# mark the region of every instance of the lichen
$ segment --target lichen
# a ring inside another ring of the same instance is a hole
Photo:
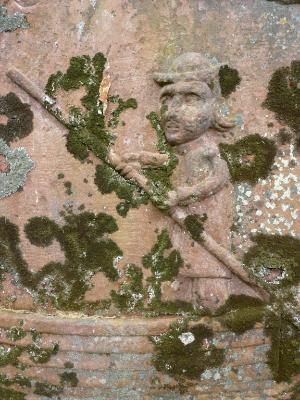
[[[247,182],[251,184],[256,184],[259,178],[265,178],[269,175],[277,150],[275,143],[271,139],[264,138],[257,134],[249,135],[233,144],[226,144],[224,143],[220,144],[220,152],[221,156],[227,163],[231,177],[232,182]]]
[[[118,229],[114,218],[104,213],[95,214],[91,212],[84,212],[76,215],[72,213],[64,215],[65,225],[60,226],[53,221],[46,217],[32,217],[25,226],[25,233],[31,244],[41,247],[49,246],[53,240],[57,240],[65,254],[65,263],[51,262],[44,266],[36,273],[32,273],[28,265],[22,256],[19,246],[20,239],[17,226],[13,224],[4,217],[0,218],[0,236],[1,240],[0,249],[0,260],[8,265],[12,272],[17,274],[19,282],[28,289],[43,303],[51,302],[56,307],[60,309],[80,309],[88,306],[83,299],[86,292],[91,286],[90,281],[96,272],[102,272],[110,279],[114,281],[118,279],[119,275],[114,265],[115,258],[122,256],[122,252],[114,241],[106,237]]]
[[[269,83],[267,96],[263,104],[263,106],[275,113],[277,120],[281,123],[289,126],[296,135],[296,142],[300,145],[300,85],[300,60],[291,61],[291,67],[281,67],[274,72]]]
[[[235,91],[237,86],[241,83],[241,79],[239,75],[238,70],[232,68],[227,65],[224,65],[220,67],[219,72],[219,80],[221,89],[221,93],[223,97],[227,98],[231,93]]]
[[[144,305],[145,290],[143,286],[143,273],[141,268],[133,264],[128,264],[125,269],[125,276],[127,279],[127,281],[123,282],[118,292],[112,290],[111,294],[112,300],[117,307],[122,311],[128,311],[139,310],[143,309]]]
[[[5,115],[8,119],[6,124],[0,124],[0,138],[4,140],[8,144],[13,141],[24,138],[32,132],[33,128],[33,114],[30,109],[30,105],[21,102],[21,101],[16,94],[11,92],[4,96],[0,97],[0,115]]]
[[[192,239],[199,243],[203,242],[203,239],[202,234],[204,230],[204,224],[203,224],[207,219],[207,215],[205,214],[201,215],[195,214],[191,214],[186,217],[184,221],[184,225],[186,229],[189,233],[191,235]]]
[[[0,5],[0,33],[5,32],[11,32],[19,28],[25,29],[30,27],[30,24],[29,24],[25,15],[21,13],[17,12],[12,15],[8,15],[6,7]]]
[[[208,368],[219,367],[224,361],[224,350],[216,348],[212,343],[213,331],[208,327],[202,324],[197,324],[189,328],[187,321],[185,320],[171,324],[168,331],[158,336],[149,337],[154,345],[154,353],[152,361],[157,370],[169,375],[178,379],[200,379],[200,375]]]
[[[215,314],[217,316],[221,316],[220,319],[224,326],[225,326],[230,330],[236,333],[240,334],[245,332],[253,328],[257,322],[261,322],[264,316],[265,309],[265,305],[260,299],[247,296],[248,295],[231,295],[223,306],[219,307]]]
[[[24,148],[19,148],[11,149],[0,137],[0,154],[4,156],[9,167],[7,172],[0,172],[0,198],[6,197],[18,191],[25,183],[27,174],[31,171],[34,166],[34,162],[30,158]]]

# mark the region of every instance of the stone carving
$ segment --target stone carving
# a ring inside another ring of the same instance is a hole
[[[185,258],[186,268],[181,271],[175,286],[175,298],[199,304],[204,304],[213,308],[224,302],[231,293],[243,293],[267,300],[269,296],[248,273],[229,250],[229,232],[232,221],[231,215],[232,201],[227,164],[220,156],[218,145],[221,140],[220,132],[225,132],[234,127],[235,123],[224,118],[218,110],[218,103],[221,91],[218,76],[218,65],[211,63],[209,59],[197,53],[187,53],[177,58],[166,73],[156,73],[153,78],[163,86],[161,93],[161,103],[162,121],[168,143],[174,148],[179,162],[174,174],[173,184],[174,190],[168,191],[163,207],[168,209],[169,214],[174,221],[172,242],[178,249],[191,249]],[[127,178],[135,180],[139,186],[151,195],[151,188],[147,178],[141,171],[142,167],[163,165],[166,161],[166,155],[148,152],[117,154],[111,148],[107,157],[107,162]],[[43,105],[46,97],[42,90],[15,68],[7,72],[8,77]],[[204,230],[197,238],[188,230],[191,237],[186,236],[186,218],[195,216],[203,220],[209,217]]]
[[[235,126],[234,121],[227,120],[219,111],[218,102],[221,92],[218,75],[219,67],[207,58],[197,53],[187,53],[177,57],[167,72],[154,74],[154,78],[162,87],[160,96],[161,104],[162,123],[168,143],[173,146],[179,161],[173,177],[174,190],[168,192],[166,203],[170,208],[170,214],[177,224],[174,224],[172,241],[178,249],[191,249],[185,257],[187,267],[181,271],[177,281],[173,286],[176,290],[175,298],[214,307],[223,302],[230,294],[244,292],[253,296],[257,295],[253,290],[241,283],[230,271],[248,283],[252,282],[239,263],[228,250],[230,244],[228,238],[231,224],[232,190],[229,180],[229,173],[226,162],[220,157],[218,145],[222,138],[219,132],[226,132]],[[194,241],[187,237],[183,229],[186,217],[197,215],[208,216],[202,243],[205,248],[198,245],[194,246]],[[143,188],[147,185],[139,175],[137,161],[143,163],[143,157],[134,153],[123,155],[122,160],[112,159],[126,177],[137,180]],[[152,159],[159,160],[161,155],[152,155]]]

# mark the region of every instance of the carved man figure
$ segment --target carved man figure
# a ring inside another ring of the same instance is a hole
[[[230,228],[232,224],[232,210],[233,206],[232,191],[227,164],[220,156],[218,145],[222,139],[221,132],[225,132],[234,126],[234,122],[224,119],[217,110],[221,91],[218,74],[219,66],[215,65],[207,58],[198,53],[186,53],[176,58],[167,72],[154,74],[154,78],[162,87],[160,95],[161,105],[161,121],[168,143],[172,146],[178,158],[178,164],[172,177],[174,189],[168,193],[167,203],[171,208],[171,213],[176,221],[183,220],[186,216],[195,214],[208,216],[205,225],[205,231],[219,244],[229,251],[230,243]],[[206,249],[192,240],[188,234],[177,223],[170,229],[173,245],[180,250],[185,262],[185,267],[180,270],[177,281],[171,285],[175,293],[175,298],[215,308],[224,302],[231,293],[243,293],[254,296],[258,294],[231,273],[227,267]],[[132,157],[127,156],[127,161],[132,161],[138,157]],[[129,171],[130,176],[130,169],[125,167],[124,172]],[[142,162],[143,156],[137,159]]]

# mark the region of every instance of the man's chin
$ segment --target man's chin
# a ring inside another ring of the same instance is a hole
[[[170,145],[176,145],[180,144],[184,142],[183,138],[176,132],[166,132],[166,134],[165,135],[167,140]]]

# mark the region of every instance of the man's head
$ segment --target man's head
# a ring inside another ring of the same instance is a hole
[[[162,124],[165,130],[166,138],[170,144],[176,145],[188,142],[199,137],[211,127],[215,122],[215,113],[217,101],[220,95],[220,87],[218,75],[219,66],[211,63],[209,59],[198,53],[185,53],[175,59],[168,71],[164,73],[156,73],[153,78],[162,86],[160,98],[161,102]]]

